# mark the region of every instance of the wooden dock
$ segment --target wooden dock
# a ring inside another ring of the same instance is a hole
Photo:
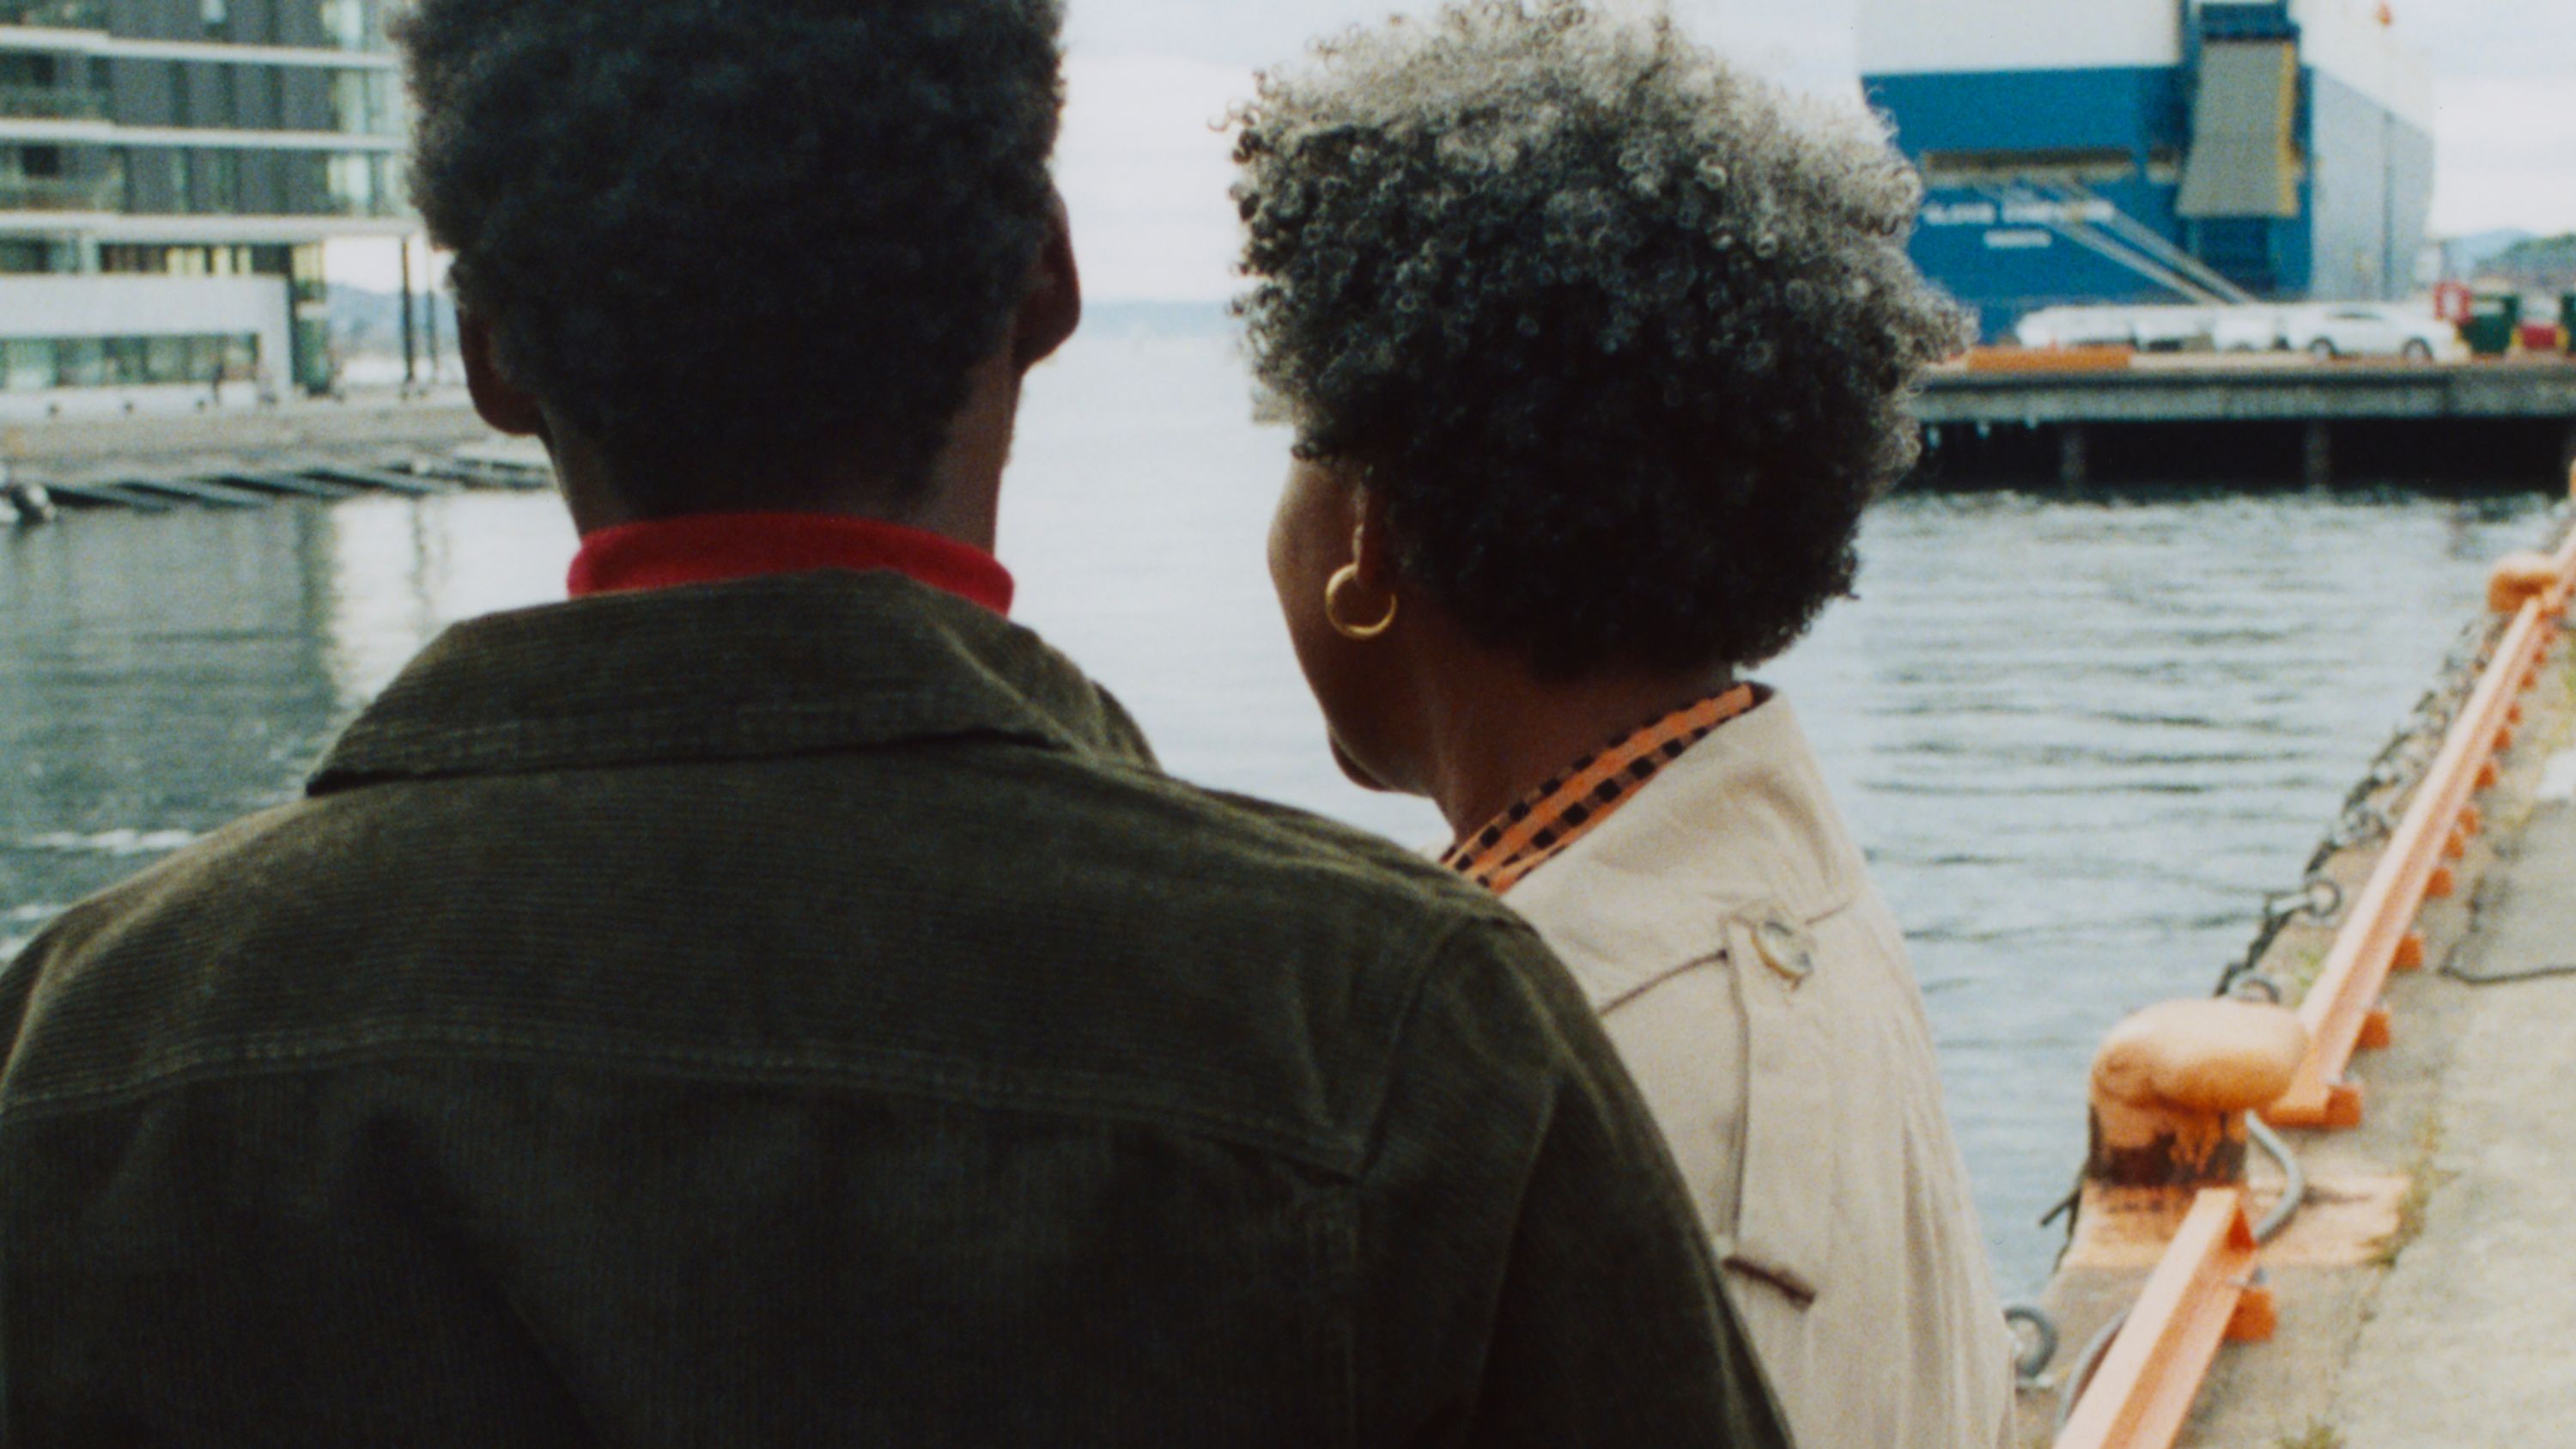
[[[2341,483],[2472,484],[2496,479],[2562,476],[2576,456],[2576,364],[2560,358],[2445,364],[2357,361],[2317,363],[2302,356],[2142,355],[2124,365],[2050,367],[2045,353],[2027,358],[1945,369],[1930,378],[1916,406],[1928,446],[1921,481],[1930,486],[1968,487],[2183,482],[2325,486]]]

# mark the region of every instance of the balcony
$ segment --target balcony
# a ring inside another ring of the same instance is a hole
[[[0,176],[0,211],[29,212],[103,212],[116,210],[122,198],[123,180],[113,176],[91,179]]]
[[[0,118],[73,121],[106,119],[108,94],[95,89],[0,84]]]

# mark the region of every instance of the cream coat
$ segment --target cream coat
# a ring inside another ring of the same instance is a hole
[[[1604,822],[1507,895],[1574,971],[1657,1117],[1724,1265],[1724,1277],[1801,1449],[1981,1449],[2006,1442],[2012,1405],[2011,1346],[1945,1111],[1928,1027],[1897,924],[1871,885],[1788,704],[1776,697],[1693,746]]]

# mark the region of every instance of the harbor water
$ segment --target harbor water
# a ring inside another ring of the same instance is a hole
[[[2084,1150],[2084,1070],[2104,1028],[2137,1004],[2207,990],[2252,933],[2263,893],[2290,885],[2336,805],[2478,609],[2487,562],[2538,536],[2543,496],[2145,492],[2114,496],[1900,495],[1869,521],[1860,589],[1787,656],[1757,673],[1794,698],[1914,949],[1962,1142],[2006,1293],[2024,1294],[2045,1276],[2057,1239],[2034,1222],[2067,1188]],[[327,740],[442,626],[471,614],[559,599],[574,537],[551,496],[466,495],[147,517],[99,513],[0,538],[0,953],[13,952],[59,910],[242,812],[289,797]],[[1366,795],[1338,780],[1294,665],[1262,565],[1264,529],[1286,462],[1286,435],[1254,424],[1230,343],[1215,337],[1082,340],[1034,379],[1005,507],[1003,554],[1022,584],[1019,616],[1083,662],[1132,707],[1177,775],[1311,807],[1428,846],[1441,827],[1422,802]]]

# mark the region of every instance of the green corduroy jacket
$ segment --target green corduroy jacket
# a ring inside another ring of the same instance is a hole
[[[1484,895],[1366,835],[1166,778],[1117,704],[1027,630],[889,573],[819,573],[588,599],[475,621],[448,632],[345,734],[299,802],[244,820],[65,916],[0,978],[0,1396],[10,1445],[1461,1445],[1772,1446],[1782,1439],[1657,1135],[1580,995],[1530,933]]]

